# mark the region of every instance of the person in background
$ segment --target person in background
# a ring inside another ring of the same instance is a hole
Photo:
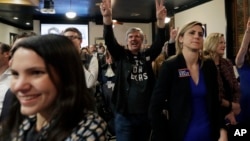
[[[234,73],[233,65],[231,61],[223,57],[226,48],[226,44],[224,36],[222,33],[210,33],[206,38],[204,42],[203,52],[205,57],[212,59],[213,59],[217,67],[218,73],[218,80],[220,93],[219,94],[221,102],[222,109],[221,118],[225,120],[225,123],[228,134],[228,139],[230,140],[234,134],[234,129],[232,132],[232,126],[236,125],[237,124],[236,117],[240,112],[240,106],[239,102],[240,98],[240,91],[239,84]]]
[[[102,44],[101,46],[99,45],[97,50],[97,54],[96,54],[98,59],[99,67],[99,71],[98,82],[100,79],[100,75],[102,72],[101,73],[102,69],[102,67],[105,63],[106,65],[106,49]]]
[[[0,124],[9,114],[8,115],[9,111],[9,110],[11,106],[11,102],[14,96],[9,88],[4,95],[4,97],[2,105],[2,109],[0,117]],[[17,43],[23,39],[29,37],[38,35],[34,32],[21,32],[14,37],[14,42],[12,46],[13,46]],[[9,51],[9,60],[11,56],[11,51]],[[11,75],[10,73],[9,75]],[[3,90],[2,88],[1,90]],[[8,62],[9,64],[9,61]]]
[[[89,52],[87,47],[82,47],[81,50],[82,53],[85,54],[89,54]]]
[[[148,141],[150,135],[151,129],[148,118],[148,109],[149,103],[153,88],[155,80],[153,72],[151,63],[160,53],[166,39],[165,34],[165,25],[164,21],[167,14],[166,9],[162,0],[161,1],[155,0],[156,7],[157,31],[157,35],[155,40],[151,46],[145,50],[146,49],[142,49],[144,37],[144,35],[141,29],[137,27],[132,27],[127,30],[126,35],[126,47],[119,44],[115,38],[112,26],[112,17],[111,0],[102,0],[102,2],[100,5],[100,10],[102,14],[103,18],[104,28],[104,34],[103,36],[108,50],[117,66],[116,77],[114,91],[112,97],[112,101],[115,107],[115,127],[116,137],[118,141]]]
[[[152,62],[152,66],[156,79],[158,76],[158,74],[162,63],[169,57],[176,54],[175,42],[175,38],[176,38],[178,32],[178,28],[176,29],[175,29],[171,27],[170,33],[170,37],[169,41],[165,42],[163,48],[162,46],[162,51],[158,57]]]
[[[7,90],[8,90],[10,85],[11,73],[9,69],[9,65],[10,53],[11,47],[8,45],[4,43],[0,42],[0,121],[1,121],[3,105]]]
[[[116,76],[115,74],[117,66],[116,65],[113,61],[112,57],[109,52],[110,51],[106,51],[105,58],[105,65],[104,63],[101,67],[101,78],[100,80],[102,85],[105,85],[102,87],[106,87],[108,88],[112,91],[113,91],[115,83]],[[109,96],[113,94],[111,93],[110,93],[105,96],[110,97],[106,99],[108,99],[111,100],[111,96]],[[110,104],[112,103],[110,102],[109,102]]]
[[[97,52],[101,54],[105,54],[106,53],[106,49],[104,45],[99,45],[97,51]]]
[[[176,141],[215,141],[219,139],[220,135],[220,130],[222,126],[219,116],[220,111],[219,98],[219,93],[217,77],[217,69],[212,59],[203,59],[200,53],[203,46],[203,37],[204,31],[200,22],[196,21],[192,21],[184,25],[180,30],[176,38],[176,55],[169,58],[162,64],[158,79],[155,86],[151,99],[149,114],[152,123],[153,131],[152,141],[165,141],[169,139]],[[162,111],[166,108],[163,114]]]
[[[220,94],[223,116],[226,120],[229,120],[229,124],[235,125],[237,123],[235,117],[237,115],[240,113],[240,106],[239,102],[240,96],[240,91],[238,82],[234,73],[233,66],[232,62],[229,60],[223,57],[225,51],[226,45],[224,35],[221,33],[210,33],[206,38],[205,40],[203,49],[204,53],[204,57],[207,57],[213,59],[217,67],[218,71],[220,90]]]
[[[15,96],[10,111],[10,115],[4,122],[0,131],[0,140],[8,141],[9,140],[36,141],[40,140],[53,141],[71,140],[78,141],[94,140],[105,141],[106,137],[106,124],[102,118],[93,112],[94,108],[94,102],[87,89],[82,66],[78,53],[74,47],[73,43],[66,37],[59,35],[47,34],[49,35],[36,36],[23,39],[13,46],[12,54],[12,58],[10,61],[10,68],[12,75],[11,85],[10,87]]]
[[[102,64],[100,72],[100,76],[99,80],[101,91],[103,98],[103,108],[101,108],[106,110],[101,112],[103,113],[101,114],[100,114],[105,120],[108,124],[108,130],[112,138],[113,137],[115,136],[114,123],[114,106],[111,99],[112,99],[112,96],[115,84],[116,76],[115,72],[117,67],[110,54],[108,50],[104,51],[106,52],[104,57],[105,63]]]
[[[63,35],[67,37],[74,43],[75,47],[79,53],[80,56],[83,63],[85,76],[87,87],[90,88],[93,94],[95,93],[95,88],[98,76],[98,71],[99,67],[98,64],[98,60],[96,56],[92,56],[83,52],[82,53],[81,47],[82,39],[82,35],[80,31],[76,28],[72,27],[69,27],[63,31]]]
[[[97,53],[97,46],[100,46],[96,44],[92,44],[88,46],[89,53],[92,55],[95,55],[96,57]]]
[[[249,140],[250,136],[250,112],[250,68],[250,43],[250,18],[249,18],[247,23],[246,28],[241,45],[241,46],[236,56],[235,61],[236,66],[238,70],[240,81],[240,88],[241,96],[240,101],[241,111],[238,117],[237,118],[242,129],[247,129],[248,133],[248,139],[246,139],[246,141]]]
[[[27,37],[35,36],[38,34],[32,31],[30,32],[22,32],[16,35],[14,40],[14,44],[11,46],[15,46],[13,45],[18,42],[20,40]]]
[[[97,50],[97,54],[99,65],[99,67],[103,65],[103,63],[104,65],[106,61],[105,60],[106,50],[105,46],[101,45],[99,45]]]

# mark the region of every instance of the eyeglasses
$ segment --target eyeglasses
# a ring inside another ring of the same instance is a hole
[[[83,39],[81,37],[75,36],[65,36],[71,40],[78,39]]]

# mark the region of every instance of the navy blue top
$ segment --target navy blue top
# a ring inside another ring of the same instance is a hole
[[[237,119],[238,117],[239,122],[243,123],[247,123],[250,124],[250,120],[249,122],[250,116],[250,88],[249,90],[250,82],[250,65],[246,64],[244,64],[240,69],[239,67],[238,71],[240,78],[240,85],[241,95],[240,104],[241,108],[241,112],[238,116]]]
[[[184,141],[211,141],[211,134],[210,129],[211,131],[210,124],[210,120],[209,122],[206,100],[206,89],[204,81],[204,79],[202,71],[200,71],[199,74],[199,79],[198,84],[195,84],[195,83],[191,77],[190,78],[190,82],[192,97],[192,117],[184,139]]]

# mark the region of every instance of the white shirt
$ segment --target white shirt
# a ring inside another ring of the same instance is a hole
[[[93,57],[92,57],[89,65],[88,70],[84,67],[83,66],[84,70],[85,77],[87,88],[92,88],[96,86],[98,75],[98,70],[99,68],[98,64],[98,60],[96,56],[94,54]]]
[[[5,97],[5,95],[10,86],[11,74],[9,69],[8,69],[1,75],[0,76],[0,114],[1,114],[3,106],[3,102]]]

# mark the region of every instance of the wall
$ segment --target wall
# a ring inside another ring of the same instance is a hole
[[[207,25],[207,32],[208,34],[214,32],[220,32],[225,34],[226,32],[226,21],[225,12],[224,1],[222,0],[215,0],[208,2],[198,6],[184,11],[179,13],[175,14],[174,19],[175,17],[175,25],[176,27],[180,27],[186,23],[190,21],[196,20],[201,22]]]
[[[10,33],[18,33],[20,29],[16,28],[12,26],[7,25],[0,22],[0,31],[1,35],[0,38],[0,42],[7,43],[5,44],[10,44]]]

